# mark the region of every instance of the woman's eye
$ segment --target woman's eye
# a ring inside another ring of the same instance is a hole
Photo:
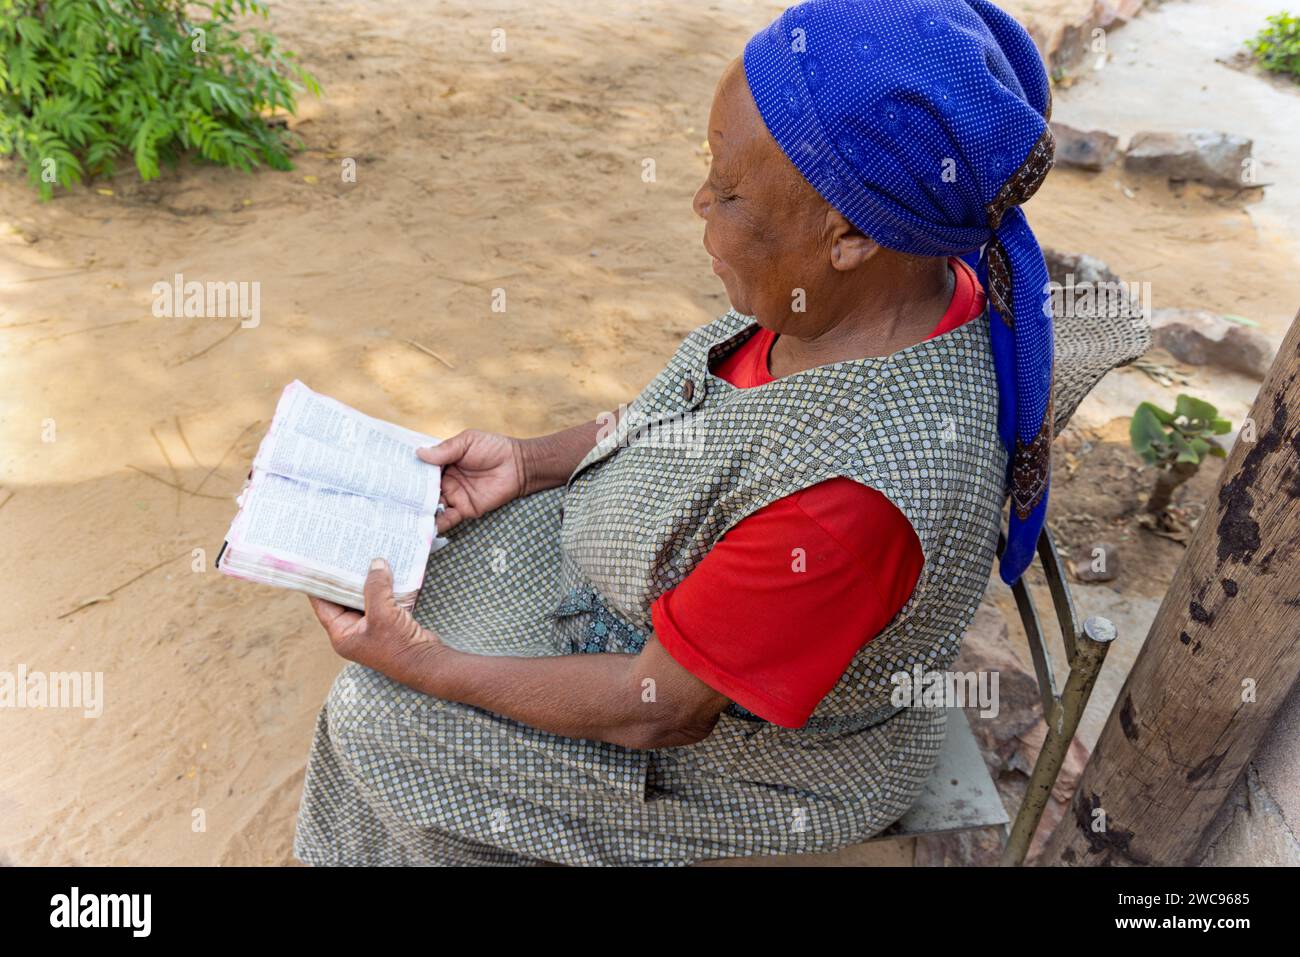
[[[737,198],[734,194],[714,194],[718,202],[725,203],[729,202]]]

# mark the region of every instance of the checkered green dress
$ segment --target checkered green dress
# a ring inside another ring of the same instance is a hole
[[[731,312],[694,332],[576,471],[566,487],[529,496],[455,530],[448,546],[433,554],[415,616],[452,646],[484,655],[530,656],[638,652],[651,632],[650,604],[685,578],[730,526],[777,499],[836,476],[852,478],[886,494],[915,527],[926,561],[913,596],[888,627],[861,651],[803,729],[781,729],[732,705],[706,739],[692,746],[648,751],[552,735],[486,711],[420,694],[360,665],[345,666],[319,716],[299,818],[294,852],[312,864],[683,864],[710,858],[826,851],[864,840],[886,828],[909,808],[938,758],[945,720],[940,710],[891,704],[892,673],[949,666],[989,578],[1004,497],[1005,454],[996,432],[996,386],[984,320],[887,356],[832,364],[741,390],[710,374],[709,366],[756,330],[753,320]],[[1117,356],[1093,357],[1077,349],[1073,374],[1057,379],[1060,422]],[[793,634],[790,641],[816,641],[816,634]]]

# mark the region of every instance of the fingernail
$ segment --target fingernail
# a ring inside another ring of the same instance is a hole
[[[375,558],[370,565],[370,570],[384,570],[387,566],[385,560],[382,558]]]

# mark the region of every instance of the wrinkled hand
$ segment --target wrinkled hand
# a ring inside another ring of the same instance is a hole
[[[412,685],[416,675],[428,679],[434,664],[434,660],[444,647],[437,636],[417,623],[408,611],[398,606],[394,598],[391,572],[383,559],[376,559],[372,564],[364,586],[364,614],[310,595],[311,606],[327,634],[335,651],[342,657],[374,669],[404,684]]]
[[[423,461],[442,467],[441,494],[446,506],[445,510],[437,516],[437,529],[441,535],[464,519],[476,518],[521,496],[525,488],[523,453],[518,440],[507,436],[475,430],[466,430],[432,447],[421,448],[416,452]]]

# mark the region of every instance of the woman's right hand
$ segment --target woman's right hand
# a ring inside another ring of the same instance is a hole
[[[465,519],[478,517],[523,495],[525,488],[523,452],[519,440],[503,435],[467,429],[433,447],[418,448],[417,455],[422,461],[442,467],[441,496],[447,508],[437,516],[437,533],[442,534]]]

